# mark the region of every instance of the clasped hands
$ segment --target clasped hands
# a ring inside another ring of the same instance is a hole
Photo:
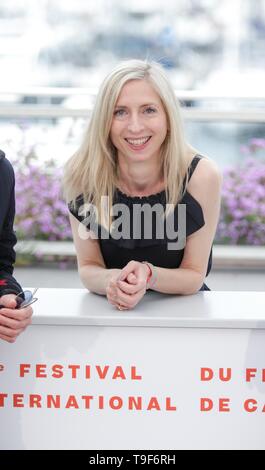
[[[135,307],[146,293],[147,285],[147,281],[149,273],[149,269],[146,264],[136,261],[130,261],[127,265],[116,274],[116,273],[111,276],[106,291],[107,298],[109,302],[120,310],[127,310]]]
[[[18,335],[25,330],[26,327],[31,323],[31,319],[33,312],[32,307],[28,306],[24,308],[16,309],[17,303],[15,299],[16,295],[14,294],[7,294],[0,297],[0,304],[3,306],[0,311],[0,339],[4,340],[10,343],[14,343]]]

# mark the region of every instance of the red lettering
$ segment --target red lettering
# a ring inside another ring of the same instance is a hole
[[[22,394],[14,394],[13,397],[13,407],[24,407],[23,400],[24,395]]]
[[[112,378],[113,379],[121,378],[121,379],[125,380],[126,378],[125,374],[124,373],[123,368],[121,366],[117,366],[114,371]]]
[[[244,407],[245,411],[249,412],[253,412],[257,410],[257,401],[254,399],[246,399],[244,403]]]
[[[69,408],[72,407],[78,409],[79,407],[76,399],[74,395],[70,395],[66,404],[65,408]]]
[[[25,373],[29,373],[30,367],[31,367],[30,364],[20,364],[19,378],[20,377],[24,377],[25,375]]]
[[[205,381],[212,380],[212,379],[214,375],[213,370],[210,368],[201,368],[201,381]]]
[[[176,409],[176,406],[172,406],[171,403],[171,399],[170,397],[166,397],[166,410],[169,411],[176,411],[177,407]]]
[[[104,409],[104,397],[103,396],[99,396],[99,409]]]
[[[200,403],[200,411],[211,411],[213,408],[213,404],[214,406],[213,400],[209,398],[201,398]],[[218,408],[219,412],[230,412],[229,403],[230,403],[230,399],[228,398],[219,398],[218,403],[219,403],[219,407]]]
[[[98,373],[98,375],[100,379],[104,379],[106,376],[109,369],[109,366],[105,366],[102,371],[101,367],[98,365],[96,365],[96,369]]]
[[[247,368],[246,371],[246,382],[250,382],[251,378],[255,377],[256,375],[257,369],[255,368]]]
[[[141,410],[142,408],[142,397],[133,397],[129,396],[128,399],[129,397],[128,405],[128,409],[131,410],[134,408],[137,410]]]
[[[85,372],[85,376],[88,380],[89,379],[91,378],[90,371],[90,367],[88,364],[85,368],[86,374]]]
[[[222,368],[220,368],[219,373],[219,377],[221,381],[230,381],[231,379],[232,374],[232,370],[231,368],[227,368],[226,370],[226,374],[225,376],[224,369]]]
[[[91,400],[95,397],[91,396],[83,396],[81,397],[85,402],[85,407],[86,409],[90,409],[90,400]]]
[[[60,395],[47,395],[47,408],[52,408],[52,407],[56,408],[60,408]]]
[[[76,379],[77,377],[77,370],[80,369],[80,365],[69,365],[68,367],[72,372],[71,378]]]
[[[154,409],[159,410],[160,410],[160,407],[158,401],[156,397],[152,397],[149,402],[147,409],[148,410],[150,410],[154,408]]]
[[[123,404],[123,401],[121,397],[115,396],[113,397],[111,397],[109,401],[110,408],[114,409],[116,410],[121,408]],[[115,405],[114,401],[115,401],[119,402]]]
[[[31,408],[35,407],[39,408],[43,407],[41,405],[41,396],[36,394],[36,395],[33,394],[29,396],[29,407]]]
[[[141,375],[137,375],[136,368],[137,367],[133,366],[131,368],[131,376],[132,380],[142,380],[142,376]]]
[[[201,381],[209,381],[213,379],[214,375],[214,373],[213,369],[204,367],[202,368],[201,369]],[[227,368],[225,373],[225,369],[223,368],[219,368],[219,379],[222,381],[230,381],[232,376],[232,370],[231,368]]]
[[[230,409],[228,405],[229,405],[230,401],[230,399],[228,398],[220,398],[219,401],[219,412],[230,412]]]
[[[52,372],[52,377],[57,378],[62,378],[63,376],[63,366],[58,364],[55,364],[52,368],[53,374]]]
[[[36,378],[45,378],[47,377],[46,370],[47,365],[45,364],[36,364]]]
[[[0,407],[4,407],[4,403],[6,397],[7,399],[8,394],[2,394],[1,392],[0,397]]]
[[[211,399],[207,398],[201,398],[200,403],[200,411],[208,411],[212,410],[213,406],[213,401]]]

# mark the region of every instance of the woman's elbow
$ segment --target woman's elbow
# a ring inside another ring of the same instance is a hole
[[[192,281],[187,287],[185,290],[184,295],[193,295],[197,293],[201,288],[202,287],[204,282],[205,276],[203,273],[193,270]]]
[[[79,277],[82,283],[88,290],[92,292],[92,289],[90,285],[90,270],[88,265],[84,265],[80,266],[79,264],[78,269],[78,271]]]

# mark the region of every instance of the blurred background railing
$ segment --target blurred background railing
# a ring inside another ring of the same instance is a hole
[[[40,117],[45,118],[54,117],[88,117],[93,105],[98,90],[94,88],[59,88],[39,87],[35,88],[0,90],[0,117]],[[254,123],[265,122],[265,95],[255,94],[245,94],[231,95],[222,93],[218,95],[192,90],[177,90],[176,95],[181,103],[185,119],[199,121],[221,121],[254,122]],[[79,104],[82,99],[82,106],[72,106],[76,103]],[[229,103],[230,110],[225,109]],[[25,104],[25,102],[31,103],[33,104]]]

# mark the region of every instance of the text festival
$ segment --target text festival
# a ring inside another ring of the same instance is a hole
[[[147,397],[145,393],[141,395],[138,388],[138,394],[124,397],[118,395],[108,396],[102,394],[96,395],[89,394],[71,395],[28,393],[6,393],[4,389],[0,390],[0,408],[8,407],[15,408],[42,408],[100,410],[109,409],[115,411],[126,409],[132,411],[157,411],[176,412],[177,408],[175,400],[169,396],[164,397],[153,395]],[[83,380],[97,382],[117,381],[121,383],[125,381],[136,382],[142,381],[142,376],[135,365],[126,368],[120,365],[113,366],[107,365],[84,365],[72,364],[66,365],[56,364],[48,366],[47,364],[29,364],[23,363],[19,364],[18,375],[19,380],[30,378],[44,385],[65,378],[75,381]],[[208,396],[199,397],[199,412],[222,412],[226,413],[232,410],[230,399],[227,395],[213,399]],[[201,367],[199,381],[203,383],[214,381],[220,383],[231,382],[233,374],[231,368],[219,368],[217,371],[208,367]],[[242,409],[248,413],[259,412],[265,413],[265,405],[260,403],[253,397],[243,397],[242,402]],[[265,383],[265,368],[259,371],[255,368],[246,368],[243,377],[245,383],[261,379],[261,382]],[[5,367],[0,364],[0,372],[4,373]]]

